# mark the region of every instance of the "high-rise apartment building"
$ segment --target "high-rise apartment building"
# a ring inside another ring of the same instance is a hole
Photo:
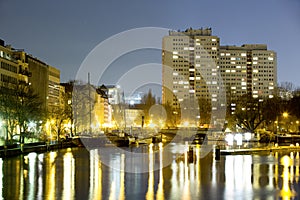
[[[197,110],[197,100],[202,99],[211,100],[212,106],[212,111],[216,112],[222,108],[219,107],[226,106],[222,100],[226,97],[222,93],[223,89],[222,80],[218,73],[219,71],[218,61],[219,55],[220,41],[219,37],[212,35],[211,28],[194,30],[190,28],[184,31],[170,31],[168,36],[163,37],[162,51],[163,77],[162,100],[164,104],[168,103],[171,104],[174,110],[179,109],[190,113],[197,118],[201,117]],[[191,122],[190,117],[188,122]],[[191,120],[196,122],[196,119]]]
[[[226,86],[227,96],[228,101],[233,102],[237,100],[241,95],[248,94],[255,98],[272,98],[274,93],[274,89],[277,85],[277,61],[276,52],[267,49],[267,45],[263,44],[245,44],[240,47],[234,46],[221,46],[220,49],[219,63],[221,75]]]
[[[169,35],[163,38],[162,47],[162,82],[163,86],[162,91],[162,99],[164,104],[169,103],[172,105],[175,115],[177,109],[181,109],[181,114],[187,107],[196,114],[196,118],[200,118],[196,109],[197,105],[191,106],[191,98],[198,102],[198,99],[205,99],[211,102],[212,115],[218,115],[218,111],[222,111],[225,106],[237,100],[237,98],[245,94],[249,94],[256,98],[272,98],[274,90],[277,84],[277,60],[275,52],[267,49],[267,45],[261,44],[245,44],[240,47],[232,46],[220,46],[220,38],[212,35],[212,31],[210,28],[193,30],[191,28],[184,31],[169,31]],[[188,107],[184,102],[189,101]],[[216,120],[221,116],[215,116]]]

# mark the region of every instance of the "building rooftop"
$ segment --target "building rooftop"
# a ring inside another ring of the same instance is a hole
[[[189,28],[184,31],[179,31],[181,30],[176,31],[170,30],[169,32],[169,36],[211,36],[212,34],[212,29],[210,28],[205,28],[195,29]]]

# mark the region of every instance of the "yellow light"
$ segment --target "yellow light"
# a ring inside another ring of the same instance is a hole
[[[190,126],[189,125],[189,122],[187,121],[185,121],[183,125],[186,127]]]
[[[286,118],[290,115],[286,112],[284,112],[283,115],[284,118]]]

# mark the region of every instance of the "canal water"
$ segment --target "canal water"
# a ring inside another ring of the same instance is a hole
[[[251,199],[300,199],[300,175],[299,152],[273,152],[263,155],[233,155],[221,156],[220,160],[216,160],[214,153],[203,153],[201,148],[196,146],[192,149],[177,145],[170,145],[164,148],[156,146],[146,146],[123,148],[122,151],[115,150],[115,147],[105,147],[98,149],[72,148],[43,153],[32,153],[22,156],[7,158],[0,158],[0,199],[10,199],[14,200],[21,199],[76,199],[80,200],[87,199],[164,199]],[[140,159],[135,160],[131,154],[121,152],[133,152],[137,155],[142,155]]]

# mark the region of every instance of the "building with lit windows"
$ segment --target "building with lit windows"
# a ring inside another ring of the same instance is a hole
[[[191,113],[185,115],[195,117],[194,119],[184,119],[184,121],[188,120],[190,125],[196,125],[197,121],[200,116],[198,112],[197,100],[201,98],[212,102],[212,111],[217,112],[223,109],[220,107],[225,107],[224,100],[225,96],[222,92],[223,88],[222,80],[218,73],[219,69],[218,63],[220,44],[220,40],[218,36],[213,36],[211,28],[201,29],[194,30],[191,28],[184,31],[169,31],[169,35],[163,38],[162,47],[162,86],[162,100],[163,104],[171,104],[174,110],[174,114],[179,112],[175,110],[181,109],[181,112]],[[215,121],[211,123],[217,123]]]
[[[6,46],[3,40],[0,40],[0,86],[3,87],[9,87],[11,88],[18,85],[23,83],[27,84],[28,83],[28,79],[31,75],[30,71],[29,73],[28,65],[25,61],[25,59],[18,59],[16,52],[18,52],[10,46],[8,45]]]
[[[62,107],[61,100],[62,102],[61,97],[62,99],[60,84],[60,70],[54,67],[50,66],[48,66],[49,73],[48,74],[48,91],[47,102],[48,110],[55,109],[60,109],[61,105]]]
[[[245,94],[249,94],[256,98],[273,98],[274,90],[277,85],[277,58],[275,52],[267,49],[267,45],[263,44],[245,44],[240,47],[234,46],[220,46],[220,52],[219,63],[221,75],[226,86],[227,96],[228,101],[235,101],[240,96]]]
[[[190,28],[184,31],[169,31],[169,35],[164,37],[162,43],[162,102],[171,104],[175,114],[180,112],[181,114],[185,112],[193,113],[191,116],[201,117],[201,112],[198,116],[197,106],[196,102],[200,99],[205,99],[211,102],[212,118],[216,118],[211,123],[215,124],[222,111],[228,105],[235,101],[241,96],[245,94],[250,94],[254,98],[273,98],[274,89],[277,85],[277,61],[276,52],[267,49],[267,45],[263,44],[246,44],[239,47],[235,46],[220,46],[220,38],[213,35],[211,28],[192,30],[194,29]]]
[[[10,46],[5,44],[3,40],[0,40],[0,68],[1,78],[0,80],[1,86],[11,87],[14,85],[18,85],[23,83],[28,84],[32,87],[34,92],[38,95],[41,101],[44,108],[49,110],[53,108],[53,106],[58,106],[60,99],[59,84],[60,86],[60,72],[57,68],[50,66],[44,62],[28,54],[22,49],[15,49]]]

